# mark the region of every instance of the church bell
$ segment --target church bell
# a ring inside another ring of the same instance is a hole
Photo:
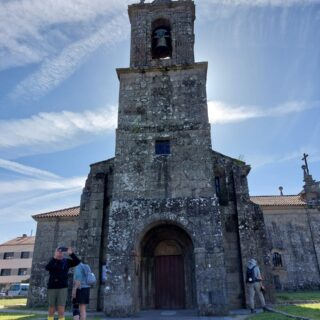
[[[167,29],[161,28],[159,28],[154,31],[153,36],[153,44],[154,42],[153,51],[153,56],[156,58],[163,58],[170,57],[171,55],[170,34]]]

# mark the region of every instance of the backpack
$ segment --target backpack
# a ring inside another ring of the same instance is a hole
[[[255,266],[251,268],[247,267],[246,276],[246,281],[247,283],[251,283],[256,282],[257,279],[256,279],[254,270],[256,266]]]
[[[86,281],[85,279],[85,281],[87,285],[92,286],[96,284],[96,278],[94,274],[91,270],[90,266],[86,264],[82,264],[82,268],[84,271]]]

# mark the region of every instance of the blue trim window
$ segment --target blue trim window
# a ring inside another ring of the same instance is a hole
[[[155,143],[155,154],[158,155],[169,155],[171,153],[170,150],[170,140],[156,140]]]

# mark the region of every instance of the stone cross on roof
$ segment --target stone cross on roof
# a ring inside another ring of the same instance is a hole
[[[304,152],[303,157],[301,160],[305,162],[305,165],[306,173],[309,174],[309,170],[308,165],[307,158],[309,155],[305,153]]]

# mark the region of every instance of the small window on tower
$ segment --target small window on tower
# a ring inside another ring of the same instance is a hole
[[[169,155],[170,153],[170,140],[157,140],[155,143],[155,154],[158,155]]]

